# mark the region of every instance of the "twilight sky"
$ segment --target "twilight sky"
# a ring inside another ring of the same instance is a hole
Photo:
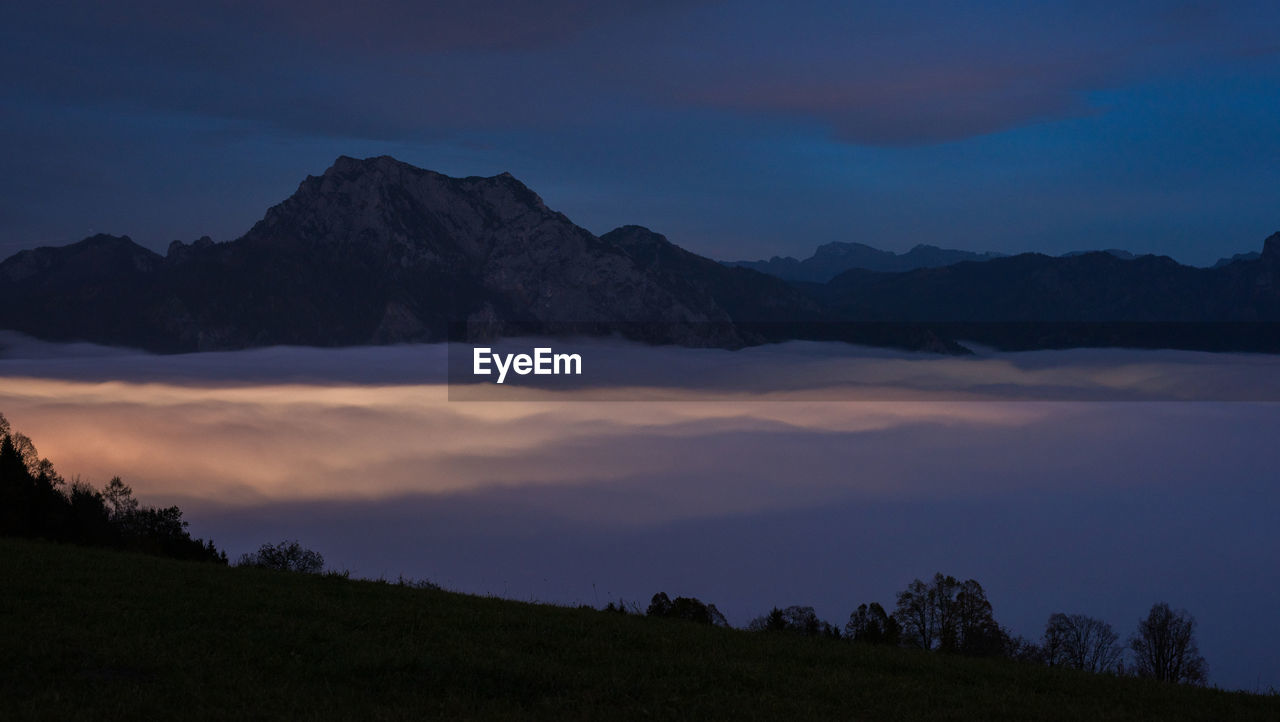
[[[512,172],[576,222],[599,234],[625,222],[647,225],[695,251],[723,259],[809,254],[819,242],[858,241],[901,252],[919,242],[978,250],[1061,252],[1102,246],[1163,253],[1197,265],[1253,249],[1280,226],[1280,5],[1273,2],[919,2],[757,2],[514,0],[332,2],[328,0],[178,3],[122,0],[111,3],[50,2],[9,7],[0,26],[0,258],[27,246],[70,243],[94,232],[124,233],[158,250],[175,238],[236,238],[307,175],[321,173],[337,155],[383,154],[456,176]]]

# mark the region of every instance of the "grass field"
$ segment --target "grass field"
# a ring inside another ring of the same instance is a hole
[[[37,542],[0,541],[0,719],[400,719],[404,718],[681,719],[1177,720],[1280,719],[1280,697],[1195,689],[995,661],[966,659],[833,641],[709,628],[674,620],[656,620],[368,582],[209,565]]]

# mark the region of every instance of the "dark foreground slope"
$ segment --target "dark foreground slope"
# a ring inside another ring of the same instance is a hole
[[[1064,719],[1280,719],[1280,699],[1072,673],[1013,663],[962,659],[821,640],[708,628],[687,623],[521,603],[370,582],[233,568],[31,542],[0,540],[0,620],[0,702],[8,719],[221,719],[536,718],[559,719]]]

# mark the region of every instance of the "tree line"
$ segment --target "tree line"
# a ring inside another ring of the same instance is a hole
[[[211,542],[191,537],[179,506],[157,507],[143,505],[133,496],[131,488],[116,476],[100,490],[77,478],[69,482],[59,475],[50,460],[39,457],[31,438],[13,429],[6,418],[0,413],[0,535],[43,539],[95,546],[116,548],[184,559],[227,563],[227,556]]]
[[[190,537],[181,509],[176,506],[162,508],[142,505],[119,476],[114,477],[100,490],[78,478],[68,482],[55,469],[50,459],[40,457],[31,438],[19,431],[0,412],[0,536],[25,537],[142,552],[182,559],[228,564],[228,556],[211,541]],[[277,544],[265,543],[258,550],[241,555],[235,566],[317,574],[325,573],[323,555],[304,547],[296,540],[285,540]],[[398,583],[408,586],[434,586],[427,582],[414,582],[402,579]],[[336,576],[348,576],[347,572],[329,572]]]
[[[994,657],[1103,674],[1129,675],[1183,684],[1206,685],[1209,669],[1197,646],[1194,617],[1163,602],[1154,604],[1124,643],[1109,623],[1083,614],[1054,613],[1047,621],[1041,639],[1033,641],[1014,634],[996,622],[991,605],[981,585],[975,580],[958,581],[955,577],[938,573],[929,581],[915,579],[896,595],[896,605],[891,613],[878,602],[860,604],[842,628],[820,619],[812,606],[776,607],[748,622],[747,629],[756,632],[776,632],[977,657]],[[635,605],[609,603],[605,610],[662,618],[673,618],[724,627],[730,626],[715,606],[690,597],[672,598],[660,591],[643,612]]]

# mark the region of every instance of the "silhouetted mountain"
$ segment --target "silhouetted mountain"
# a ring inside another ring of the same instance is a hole
[[[1032,254],[999,258],[922,246],[900,256],[856,244],[828,244],[813,259],[879,258],[880,262],[937,264],[898,272],[849,269],[827,283],[789,282],[746,268],[730,267],[697,255],[640,226],[624,226],[598,238],[547,207],[538,196],[512,176],[452,178],[383,157],[360,160],[341,157],[321,176],[308,178],[241,238],[230,242],[173,243],[164,258],[122,237],[96,236],[65,247],[23,251],[0,263],[0,325],[49,340],[83,340],[163,351],[226,349],[279,344],[354,345],[442,339],[459,322],[479,337],[534,333],[620,333],[642,341],[724,347],[795,338],[835,340],[961,353],[960,337],[1016,348],[1080,345],[1125,345],[1280,351],[1280,233],[1267,238],[1262,254],[1209,269],[1186,267],[1164,257],[1121,258],[1111,251],[1054,257]],[[1223,331],[1224,323],[1272,325]]]
[[[1123,260],[1132,260],[1139,257],[1131,252],[1121,249],[1100,249],[1098,250],[1086,250],[1072,251],[1063,254],[1059,257],[1068,258],[1093,253],[1104,253]]]
[[[118,237],[104,234],[100,234],[63,247],[46,247],[18,252],[0,265],[0,277],[10,283],[31,283],[33,287],[50,286],[62,288],[90,283],[100,277],[133,276],[150,272],[163,262],[161,256],[135,243],[127,236]]]
[[[342,157],[320,177],[308,177],[293,196],[276,206],[241,239],[216,245],[207,238],[190,245],[175,242],[164,259],[124,239],[100,236],[70,246],[23,252],[0,264],[2,325],[47,339],[80,339],[169,351],[235,348],[277,344],[344,345],[440,339],[451,322],[464,322],[483,333],[499,334],[511,323],[526,331],[550,324],[648,324],[646,340],[719,345],[739,345],[726,304],[743,313],[755,307],[785,316],[811,302],[773,279],[751,272],[717,273],[711,286],[690,282],[680,274],[694,272],[696,256],[674,249],[660,254],[662,269],[644,268],[618,244],[598,238],[548,208],[538,196],[508,173],[490,178],[452,178],[383,157],[364,160]]]
[[[810,258],[799,260],[792,257],[774,257],[768,260],[724,262],[728,266],[748,268],[788,280],[821,283],[825,283],[846,270],[857,269],[884,272],[897,272],[950,265],[965,261],[983,261],[1001,257],[999,253],[976,253],[967,251],[941,248],[930,245],[917,245],[903,255],[882,250],[860,243],[833,242],[819,246]]]
[[[874,320],[1093,322],[1195,322],[1280,320],[1280,298],[1276,286],[1277,257],[1271,249],[1256,261],[1209,269],[1182,266],[1168,257],[1147,255],[1126,261],[1103,251],[1059,258],[1035,254],[1024,254],[982,263],[966,263],[899,274],[878,274],[854,270],[835,278],[821,291],[825,302],[845,317]],[[1279,233],[1267,241],[1268,249],[1275,248]]]
[[[1228,258],[1221,258],[1211,267],[1217,268],[1241,261],[1253,261],[1258,259],[1261,254],[1255,251],[1253,252],[1238,253]]]
[[[844,273],[815,292],[833,316],[865,322],[905,322],[931,324],[947,338],[967,338],[1006,348],[1035,348],[1077,346],[1121,346],[1280,351],[1280,235],[1269,236],[1258,259],[1208,269],[1183,266],[1169,258],[1148,255],[1126,260],[1102,251],[1058,258],[1032,254],[889,275],[855,270]]]
[[[21,251],[0,264],[0,325],[51,340],[97,340],[102,342],[152,347],[161,340],[155,334],[149,321],[139,317],[140,310],[147,308],[152,297],[151,286],[165,259],[128,238],[99,234],[68,246]]]
[[[728,267],[672,244],[666,237],[641,226],[628,224],[600,236],[602,241],[615,244],[624,249],[642,271],[656,278],[664,285],[704,304],[722,308],[734,319],[740,322],[795,322],[822,318],[821,308],[812,297],[784,281],[749,269]]]

